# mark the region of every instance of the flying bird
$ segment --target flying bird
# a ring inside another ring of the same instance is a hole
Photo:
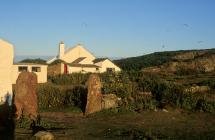
[[[190,27],[189,24],[182,24],[186,27]]]
[[[87,23],[83,22],[82,25],[82,26],[86,28],[87,27]]]
[[[198,44],[204,43],[204,41],[197,41]]]

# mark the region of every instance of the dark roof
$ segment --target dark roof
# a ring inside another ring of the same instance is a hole
[[[92,61],[95,63],[96,63],[104,61],[108,59],[109,58],[98,58]]]
[[[60,59],[56,59],[56,60],[49,64],[49,65],[53,65],[61,63],[66,64],[68,64],[66,62]]]
[[[79,63],[87,57],[80,57],[78,58],[71,63],[72,64],[78,64]]]
[[[73,67],[90,67],[99,68],[99,66],[92,64],[75,64],[69,63],[71,64],[67,64]]]

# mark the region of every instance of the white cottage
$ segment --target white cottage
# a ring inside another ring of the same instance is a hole
[[[0,40],[0,101],[1,103],[5,101],[7,99],[12,99],[12,72],[13,62],[14,52],[13,45],[1,39]]]
[[[48,74],[52,75],[56,74],[71,73],[90,73],[88,72],[94,73],[113,72],[118,72],[122,70],[107,58],[98,59],[97,60],[95,56],[88,51],[81,45],[79,44],[72,48],[70,48],[65,51],[65,46],[63,42],[62,41],[59,45],[59,52],[57,56],[47,61],[47,62],[49,65],[48,70]]]
[[[36,73],[38,79],[38,83],[43,83],[47,82],[47,65],[36,64],[26,63],[18,63],[14,64],[13,62],[14,56],[14,49],[13,45],[1,39],[0,40],[0,103],[4,103],[8,98],[9,103],[11,103],[12,95],[12,84],[15,84],[19,74],[23,71],[27,71]]]
[[[24,71],[32,72],[36,74],[37,76],[37,82],[40,83],[46,83],[47,81],[47,65],[43,64],[27,63],[14,63],[13,66],[12,80],[12,84],[16,84],[16,80],[17,80],[19,74]]]

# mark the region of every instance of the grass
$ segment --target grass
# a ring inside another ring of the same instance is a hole
[[[102,125],[106,127],[105,130],[103,126],[103,130],[99,133],[94,133],[94,137],[102,137],[114,139],[164,139],[171,140],[173,139],[178,140],[183,139],[187,140],[196,139],[215,139],[215,128],[214,126],[215,122],[213,114],[196,112],[197,113],[185,112],[181,112],[175,111],[166,113],[161,111],[155,112],[150,111],[146,111],[139,114],[138,113],[128,114],[116,114],[108,116],[102,119],[100,116],[95,116],[90,122],[95,124],[92,126],[97,126]],[[98,122],[99,119],[99,124]]]
[[[168,112],[164,112],[160,110],[156,111],[144,111],[140,113],[128,112],[118,112],[115,110],[106,110],[86,117],[84,116],[79,116],[75,113],[49,112],[45,112],[41,113],[42,117],[46,122],[54,125],[55,129],[51,129],[49,126],[49,130],[55,135],[58,140],[82,139],[97,140],[107,139],[116,140],[131,140],[135,139],[144,140],[154,140],[158,139],[165,140],[194,140],[208,140],[215,139],[215,115],[210,113],[196,112],[187,112],[180,110],[173,110]]]
[[[44,109],[40,109],[39,111],[40,113],[45,112],[60,112],[67,113],[65,112],[76,113],[82,113],[82,110],[78,107],[71,106],[71,107],[56,108]]]
[[[121,109],[109,109],[87,116],[83,116],[80,109],[72,107],[67,107],[69,108],[57,109],[40,110],[41,118],[41,126],[45,127],[49,131],[55,135],[56,139],[60,140],[81,139],[98,140],[102,139],[121,140],[131,140],[135,139],[140,140],[182,140],[208,140],[215,139],[215,114],[210,113],[198,112],[192,112],[181,110],[169,110],[169,112],[163,112],[162,110],[154,111],[144,111],[139,113]],[[29,122],[25,121],[21,124],[16,123],[16,131],[15,135],[18,137],[29,137],[32,135],[29,131]]]

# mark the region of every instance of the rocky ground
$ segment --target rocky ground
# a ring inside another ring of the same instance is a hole
[[[159,110],[157,111],[148,111],[137,113],[116,113],[105,111],[86,117],[80,113],[46,112],[41,113],[42,119],[46,121],[52,125],[46,130],[49,131],[54,135],[57,140],[78,140],[85,139],[89,140],[114,139],[118,140],[125,139],[141,139],[146,138],[151,139],[155,138],[162,139],[215,139],[215,115],[213,114],[197,112],[195,113],[187,112],[176,110],[166,112],[166,111]],[[32,136],[32,131],[28,129],[17,128],[15,131],[15,139],[20,140],[30,139]]]

